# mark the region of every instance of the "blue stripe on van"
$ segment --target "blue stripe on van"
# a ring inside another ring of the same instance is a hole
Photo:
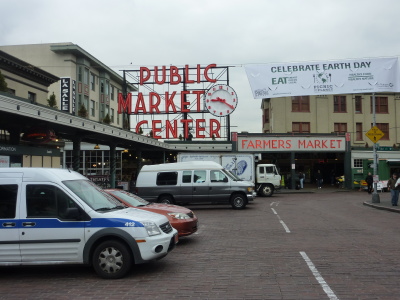
[[[33,228],[81,228],[89,227],[96,228],[121,227],[144,227],[142,223],[130,219],[116,218],[94,218],[89,221],[61,221],[57,219],[49,218],[41,218],[33,219],[18,219],[0,220],[0,229],[11,229],[22,228],[26,229]],[[24,225],[22,223],[35,223],[35,226]],[[15,226],[5,226],[6,223],[15,223]]]

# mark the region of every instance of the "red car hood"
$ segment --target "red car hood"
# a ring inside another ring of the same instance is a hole
[[[188,214],[192,211],[188,209],[187,208],[175,205],[158,203],[151,203],[153,204],[148,204],[150,205],[140,207],[141,209],[145,209],[151,211],[160,213],[164,212],[171,213],[175,212]]]

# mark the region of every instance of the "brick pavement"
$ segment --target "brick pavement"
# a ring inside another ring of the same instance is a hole
[[[364,192],[329,189],[315,190],[311,189],[299,192],[285,191],[268,198],[259,197],[244,210],[232,210],[229,205],[211,206],[191,206],[199,218],[200,224],[197,234],[181,239],[176,249],[165,258],[157,262],[138,266],[125,278],[118,280],[105,280],[98,278],[91,268],[80,266],[30,267],[0,267],[0,299],[194,299],[329,299],[300,254],[303,250],[312,261],[325,281],[339,299],[395,299],[399,294],[400,262],[397,257],[400,240],[397,229],[398,215],[369,208],[362,204],[371,196]],[[280,221],[284,222],[292,232],[286,233]],[[387,194],[381,196],[381,201],[385,201]]]

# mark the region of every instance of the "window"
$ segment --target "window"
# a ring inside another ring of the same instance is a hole
[[[103,92],[107,95],[109,95],[110,85],[109,86],[109,81],[106,81],[105,88],[105,92]]]
[[[94,91],[95,91],[95,76],[92,72],[90,75],[90,80],[91,90]]]
[[[36,94],[31,92],[28,92],[28,100],[32,103],[36,103]]]
[[[95,114],[95,101],[93,100],[90,101],[90,106],[91,116],[93,116],[94,118]]]
[[[15,95],[15,90],[14,89],[10,89],[9,87],[8,92],[10,94]]]
[[[388,113],[388,97],[375,97],[375,112],[378,113]],[[372,95],[371,97],[371,106],[370,104],[371,109],[371,113],[373,112],[372,107]]]
[[[358,113],[362,113],[362,97],[360,95],[356,95],[358,96],[355,96],[355,112]]]
[[[178,173],[176,172],[161,172],[157,174],[156,185],[177,185],[177,181]]]
[[[334,123],[334,132],[340,134],[346,133],[347,131],[347,123]]]
[[[346,96],[334,96],[334,112],[336,112],[343,113],[347,111],[346,108]]]
[[[264,122],[265,124],[269,124],[270,122],[269,109],[265,109],[264,112]]]
[[[224,175],[221,171],[215,170],[211,170],[210,172],[211,182],[228,182],[228,179],[225,174]]]
[[[100,84],[100,92],[103,93],[104,93],[104,84],[103,79]]]
[[[11,219],[15,218],[16,212],[16,206],[18,189],[18,185],[14,184],[4,184],[0,185],[0,219]]]
[[[195,170],[194,173],[193,182],[198,183],[204,183],[206,180],[206,171],[200,170]]]
[[[84,84],[87,85],[89,84],[89,70],[86,68],[84,68]]]
[[[36,218],[41,217],[47,218],[49,217],[53,217],[61,219],[67,219],[68,208],[77,208],[77,206],[72,199],[61,190],[55,186],[49,185],[40,184],[36,185],[31,184],[26,186],[26,198],[27,216]]]
[[[356,123],[356,141],[363,141],[363,136],[362,123]]]
[[[310,123],[308,122],[292,122],[292,132],[295,133],[310,133]]]
[[[182,183],[191,183],[191,176],[192,178],[191,173],[193,172],[189,171],[183,171],[182,174]]]
[[[363,166],[363,160],[361,159],[354,159],[353,162],[353,168],[362,168]]]
[[[111,109],[111,114],[110,119],[113,124],[114,122],[114,109]]]
[[[110,96],[111,100],[114,100],[114,86],[111,85],[111,95]]]
[[[78,67],[78,81],[81,82],[82,82],[82,76],[83,78],[82,71],[82,67]]]
[[[308,112],[310,111],[309,106],[309,101],[310,103],[309,96],[295,96],[297,97],[292,97],[292,112]]]
[[[382,138],[379,140],[387,140],[391,139],[389,137],[389,124],[387,123],[376,123],[376,125],[384,134]],[[371,129],[373,126],[373,124],[371,124]]]

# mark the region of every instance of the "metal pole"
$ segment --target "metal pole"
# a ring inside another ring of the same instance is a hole
[[[373,174],[374,176],[377,175],[377,168],[378,158],[376,148],[376,143],[373,143],[373,157],[374,161]],[[380,198],[378,193],[377,192],[377,183],[375,180],[373,184],[372,203],[380,203]],[[375,102],[375,93],[372,94],[372,98],[373,118],[373,126],[376,126],[376,121]]]

